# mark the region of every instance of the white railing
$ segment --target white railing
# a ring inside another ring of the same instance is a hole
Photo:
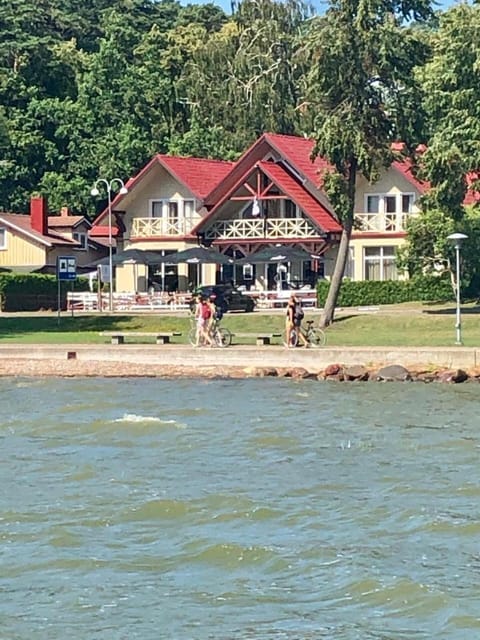
[[[178,293],[156,292],[152,294],[145,293],[113,292],[113,311],[147,311],[164,310],[169,311],[188,310],[191,298],[191,294],[187,293]],[[109,296],[107,292],[102,294],[87,292],[67,292],[67,310],[72,311],[109,311]]]
[[[309,220],[301,218],[278,218],[258,219],[249,219],[220,220],[213,223],[210,227],[205,230],[205,237],[208,239],[224,239],[228,240],[233,239],[266,238],[272,239],[287,238],[303,238],[318,237],[320,233]]]
[[[356,226],[357,230],[369,232],[404,232],[406,229],[406,222],[411,214],[405,213],[356,213],[355,216]]]
[[[140,238],[145,237],[176,236],[183,236],[189,234],[193,227],[199,222],[199,218],[187,217],[189,218],[133,218],[132,225],[131,236]]]

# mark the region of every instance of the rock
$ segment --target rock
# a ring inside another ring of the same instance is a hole
[[[381,381],[408,381],[412,380],[410,372],[406,368],[401,365],[389,365],[379,369],[375,375],[375,379]]]
[[[364,381],[368,380],[369,376],[369,372],[364,366],[360,365],[350,365],[352,366],[347,366],[343,368],[343,376],[345,380],[350,381]]]
[[[437,378],[439,382],[450,383],[461,383],[465,381],[469,378],[468,374],[464,370],[458,369],[454,370],[448,370],[442,371],[438,373]]]
[[[331,376],[336,376],[342,372],[343,368],[343,366],[339,364],[332,364],[327,366],[323,372],[323,378],[327,378]]]
[[[256,374],[254,374],[258,377],[277,377],[278,375],[277,369],[273,367],[260,367],[256,369]]]
[[[295,367],[289,369],[285,376],[298,379],[302,379],[317,378],[316,374],[313,373],[301,367]]]

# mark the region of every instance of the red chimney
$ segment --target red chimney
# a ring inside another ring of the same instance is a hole
[[[30,216],[32,229],[43,235],[48,235],[48,219],[47,200],[42,196],[32,196],[30,202]]]

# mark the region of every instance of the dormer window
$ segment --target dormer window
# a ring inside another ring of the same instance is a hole
[[[81,246],[77,248],[80,250],[87,250],[88,246],[88,241],[87,234],[83,232],[73,232],[72,236],[74,240],[78,242]]]

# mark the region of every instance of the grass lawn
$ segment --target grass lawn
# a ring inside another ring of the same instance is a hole
[[[395,307],[383,307],[377,311],[361,314],[355,311],[343,310],[337,314],[335,323],[327,331],[327,345],[336,346],[453,346],[455,342],[455,306],[430,307],[417,305],[404,306],[399,305]],[[187,314],[177,315],[152,314],[144,315],[117,315],[99,314],[71,316],[64,312],[59,319],[56,314],[32,314],[0,315],[0,343],[108,343],[109,339],[98,335],[102,331],[122,330],[129,331],[181,331],[183,335],[173,340],[179,343],[186,343],[191,321]],[[222,324],[233,332],[278,332],[284,329],[284,314],[277,312],[272,314],[256,312],[251,314],[239,313],[225,314]],[[462,334],[464,345],[471,347],[480,345],[480,311],[478,307],[465,305],[462,309]],[[313,317],[307,309],[306,318]],[[318,311],[314,317],[318,319]]]

